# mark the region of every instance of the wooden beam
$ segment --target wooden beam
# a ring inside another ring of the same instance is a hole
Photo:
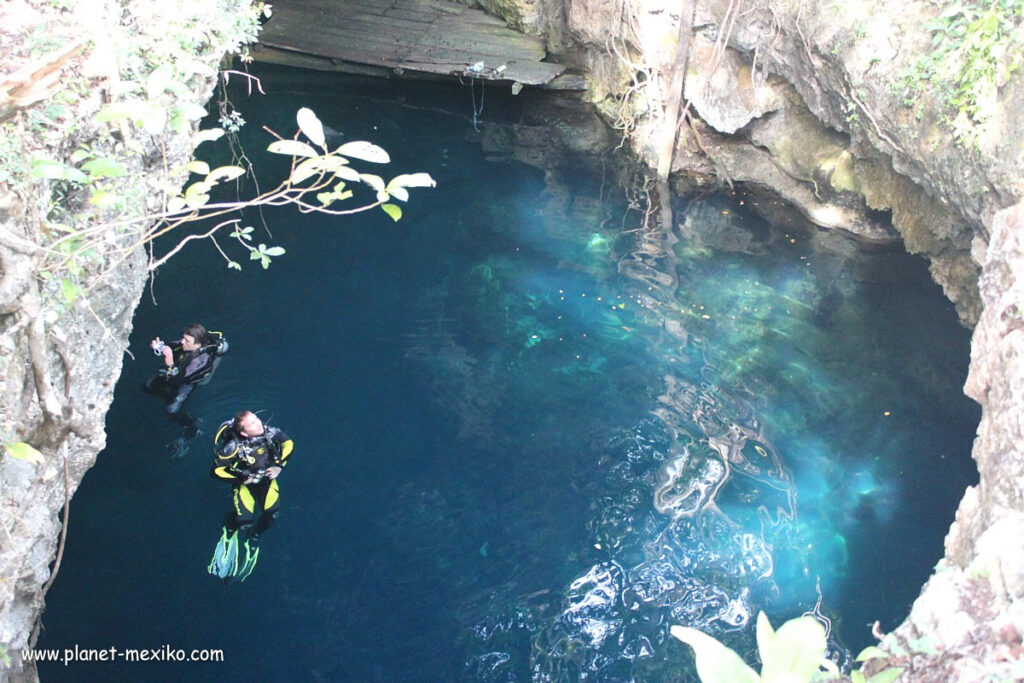
[[[499,18],[448,0],[276,0],[274,16],[261,32],[260,45],[267,49],[253,51],[256,60],[277,61],[283,59],[280,53],[310,55],[312,64],[325,57],[332,64],[342,62],[444,75],[462,74],[489,80],[507,80],[530,85],[543,85],[566,71],[564,66],[542,61],[546,54],[544,40],[513,31]],[[465,69],[481,61],[487,66],[483,71],[474,73]],[[499,74],[494,69],[505,66]]]

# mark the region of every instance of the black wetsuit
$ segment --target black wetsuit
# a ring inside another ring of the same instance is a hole
[[[234,483],[233,509],[225,523],[226,528],[249,530],[251,539],[255,539],[270,526],[276,517],[279,506],[279,490],[277,479],[266,478],[265,473],[268,467],[284,467],[293,448],[293,442],[282,430],[266,425],[263,434],[253,437],[242,437],[235,431],[232,420],[222,424],[215,438],[215,459],[211,472],[212,477]],[[257,508],[262,509],[259,518],[254,524]],[[258,481],[246,484],[247,479],[256,476]]]
[[[216,354],[214,349],[209,344],[191,352],[184,351],[178,343],[171,343],[174,365],[160,372],[145,383],[143,389],[148,393],[161,397],[166,402],[166,410],[171,419],[188,428],[196,429],[195,420],[182,408],[185,402],[198,383],[210,375],[213,369]]]

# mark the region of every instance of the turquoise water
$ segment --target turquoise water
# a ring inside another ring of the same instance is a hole
[[[252,158],[267,139],[256,122],[290,133],[298,106],[309,106],[348,139],[371,139],[392,152],[391,173],[429,171],[439,187],[416,190],[397,225],[380,212],[337,218],[267,210],[270,242],[288,250],[267,269],[229,270],[210,246],[193,245],[163,268],[136,314],[131,350],[108,420],[109,443],[73,501],[67,553],[45,615],[41,648],[223,648],[225,662],[40,665],[44,680],[121,679],[401,681],[506,680],[694,680],[688,648],[666,636],[672,623],[703,627],[750,656],[753,620],[764,609],[775,623],[811,610],[831,625],[831,650],[840,659],[870,642],[868,623],[891,628],[901,621],[937,559],[959,497],[976,476],[969,455],[979,410],[961,394],[970,340],[919,259],[891,251],[863,253],[837,235],[776,230],[757,218],[748,195],[674,198],[675,230],[650,228],[598,160],[561,158],[547,173],[512,160],[500,141],[536,139],[538,130],[523,102],[489,88],[477,133],[469,88],[364,82],[280,71],[267,73],[264,97],[233,96],[247,121],[243,139]],[[282,516],[264,538],[259,564],[249,581],[226,586],[205,572],[230,502],[230,488],[207,477],[213,427],[243,407],[256,410],[295,439],[296,449],[281,481]],[[168,457],[176,428],[138,387],[156,366],[147,340],[172,337],[193,319],[226,333],[232,347],[213,380],[188,402],[206,432],[182,459]]]

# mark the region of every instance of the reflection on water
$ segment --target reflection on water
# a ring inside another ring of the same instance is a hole
[[[677,622],[727,636],[740,651],[752,651],[750,622],[759,610],[769,611],[777,621],[804,613],[818,617],[829,631],[833,656],[846,663],[849,647],[867,644],[868,622],[833,630],[832,617],[897,620],[902,608],[847,610],[860,583],[886,581],[889,577],[860,574],[851,564],[850,539],[876,528],[883,544],[914,527],[901,517],[913,506],[912,494],[894,472],[915,467],[906,439],[943,443],[926,433],[942,426],[889,419],[897,412],[932,410],[959,389],[955,376],[938,380],[935,386],[906,386],[906,365],[917,348],[875,336],[871,277],[876,269],[908,261],[905,257],[868,257],[837,235],[775,233],[744,211],[743,201],[697,200],[682,204],[684,218],[676,230],[649,226],[613,238],[618,249],[616,293],[607,306],[621,335],[603,329],[606,314],[591,313],[584,324],[612,344],[622,344],[662,375],[649,400],[649,416],[607,440],[597,461],[604,475],[588,526],[595,560],[571,581],[548,618],[517,616],[531,634],[531,674],[542,679],[573,680],[584,672],[627,678],[668,669],[682,661],[666,631]],[[480,650],[471,668],[499,681],[511,670],[506,632],[487,619],[476,630]],[[561,287],[546,303],[563,309],[566,289]]]
[[[968,455],[977,413],[959,391],[967,364],[967,335],[918,260],[895,253],[865,254],[837,234],[775,231],[754,216],[749,198],[676,198],[672,227],[655,226],[586,164],[538,171],[516,164],[487,162],[466,116],[441,111],[436,90],[407,87],[384,99],[380,86],[344,82],[344,97],[301,95],[327,123],[388,148],[400,170],[431,172],[439,189],[413,197],[399,225],[366,214],[338,224],[315,216],[267,215],[277,241],[289,251],[266,272],[227,273],[214,254],[186,250],[157,280],[158,307],[145,299],[135,321],[139,341],[197,318],[229,334],[233,350],[192,408],[212,425],[241,407],[266,408],[297,445],[282,481],[281,519],[263,540],[259,568],[243,586],[222,587],[204,574],[227,493],[205,478],[206,448],[198,443],[184,463],[160,456],[161,415],[144,413],[133,390],[148,368],[128,365],[109,418],[110,444],[76,498],[68,555],[52,594],[42,646],[144,647],[164,643],[226,648],[228,660],[264,674],[302,680],[579,680],[587,672],[602,680],[684,680],[694,675],[688,649],[667,636],[673,623],[704,628],[749,655],[756,612],[765,609],[774,623],[807,612],[830,624],[834,655],[868,644],[868,622],[896,625],[941,552],[941,539],[972,468]],[[493,118],[480,123],[485,140],[512,139],[535,124],[518,100],[487,92]],[[244,102],[247,117],[286,130],[295,94]],[[254,649],[223,636],[256,619],[272,625],[274,647]],[[110,557],[143,582],[114,579],[93,590],[97,575],[109,576]],[[172,285],[198,278],[218,295],[199,299]],[[198,680],[224,676],[223,666],[189,669]],[[43,669],[48,680],[80,675],[83,669]],[[181,670],[154,668],[147,675],[172,679]],[[465,92],[444,92],[447,107]]]

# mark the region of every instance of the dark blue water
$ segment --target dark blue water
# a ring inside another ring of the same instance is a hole
[[[867,645],[871,621],[888,630],[901,621],[942,550],[942,540],[962,491],[975,477],[969,454],[979,410],[960,393],[968,360],[968,336],[919,259],[892,252],[864,253],[836,234],[776,230],[756,217],[751,196],[675,198],[673,230],[651,226],[599,160],[563,160],[547,173],[514,161],[504,142],[545,138],[521,99],[490,89],[477,133],[468,88],[325,79],[288,71],[267,73],[265,97],[233,96],[248,122],[242,138],[251,157],[271,174],[282,169],[257,153],[269,141],[257,121],[290,136],[297,107],[308,106],[349,139],[371,139],[392,153],[386,176],[423,170],[439,181],[436,190],[416,189],[399,224],[379,212],[337,218],[267,210],[268,238],[254,212],[246,217],[262,240],[288,249],[265,271],[251,263],[241,272],[229,270],[212,246],[193,244],[163,268],[136,314],[132,348],[108,420],[109,443],[73,500],[66,558],[48,600],[41,648],[222,648],[225,662],[40,665],[44,679],[427,681],[472,680],[692,680],[689,650],[666,635],[672,623],[702,627],[750,654],[753,619],[763,609],[777,623],[810,610],[829,622],[834,653]],[[281,478],[282,516],[264,538],[259,565],[246,583],[225,585],[205,573],[230,501],[230,487],[208,478],[211,431],[239,409],[254,409],[293,438],[297,448]],[[192,320],[225,332],[232,348],[214,377],[188,403],[206,431],[182,460],[168,457],[177,430],[137,388],[157,365],[146,344],[155,335],[173,339]]]

